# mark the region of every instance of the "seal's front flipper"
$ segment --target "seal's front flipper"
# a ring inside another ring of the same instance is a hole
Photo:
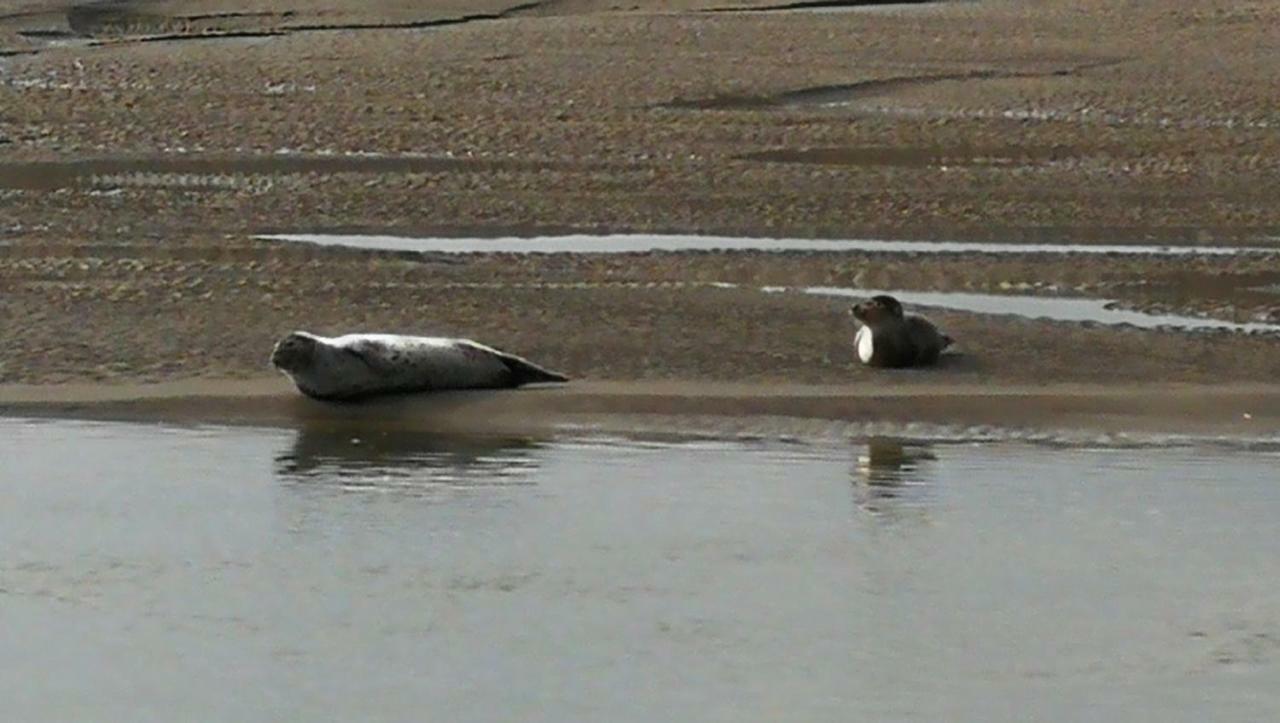
[[[395,362],[399,361],[399,355],[390,350],[388,346],[381,342],[369,339],[362,339],[339,348],[342,352],[359,361],[373,371],[381,373],[389,371]]]

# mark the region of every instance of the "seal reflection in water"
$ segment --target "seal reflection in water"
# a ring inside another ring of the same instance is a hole
[[[926,467],[937,459],[927,444],[910,442],[888,437],[874,437],[867,440],[866,453],[858,456],[853,477],[854,485],[858,492],[858,505],[872,514],[900,517],[911,510],[921,511],[926,507],[931,495],[930,480],[933,474]]]
[[[532,485],[530,476],[539,466],[540,440],[528,437],[429,433],[414,429],[379,429],[366,426],[313,424],[304,424],[298,429],[292,445],[276,457],[276,474],[284,481],[340,485],[345,489],[362,488],[427,493],[442,485],[471,488]]]
[[[384,394],[463,389],[514,388],[533,383],[569,381],[566,376],[540,367],[527,360],[466,339],[406,336],[386,334],[351,334],[332,339],[297,330],[278,341],[271,355],[271,364],[290,377],[303,394],[321,400],[349,400]]]
[[[936,363],[941,353],[953,343],[950,337],[941,333],[929,320],[917,315],[904,313],[902,305],[893,296],[879,295],[851,307],[850,312],[859,324],[855,340],[856,353],[861,362],[870,366],[896,368],[930,365]]]

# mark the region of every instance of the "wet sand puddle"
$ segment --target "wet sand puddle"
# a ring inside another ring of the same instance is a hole
[[[565,253],[607,254],[668,252],[755,251],[778,252],[858,252],[900,254],[1126,254],[1160,256],[1226,256],[1244,254],[1278,254],[1280,249],[1261,247],[1035,244],[858,240],[762,239],[699,236],[656,235],[574,236],[481,239],[469,238],[411,238],[373,235],[271,234],[258,237],[268,240],[383,251],[457,254],[480,253]],[[815,296],[857,298],[890,293],[906,303],[973,313],[1168,330],[1280,334],[1280,324],[1264,321],[1233,321],[1168,312],[1156,313],[1126,309],[1113,299],[825,287],[789,287],[767,286],[759,289],[767,293],[795,292]],[[639,289],[691,287],[738,289],[743,285],[720,282],[609,284]],[[595,288],[603,284],[546,282],[531,285],[562,289]],[[471,286],[499,286],[526,287],[531,284],[472,284]]]
[[[763,110],[801,106],[834,108],[848,106],[862,100],[881,96],[909,88],[937,83],[998,78],[1008,74],[995,71],[961,71],[919,75],[913,75],[807,87],[760,95],[731,93],[697,98],[677,98],[656,107],[673,110],[713,110],[730,111]]]
[[[1068,161],[1079,157],[1082,151],[1061,146],[993,146],[989,147],[869,146],[822,147],[793,149],[783,148],[750,153],[739,157],[743,160],[759,162],[868,167],[881,166],[903,168],[931,168],[946,169],[960,167],[1010,168],[1040,166]]]
[[[799,251],[922,254],[1120,254],[1172,256],[1197,255],[1280,254],[1280,247],[1133,245],[1108,244],[996,243],[946,241],[909,241],[866,239],[799,239],[647,234],[584,235],[489,238],[408,237],[371,234],[282,233],[259,235],[266,240],[387,251],[413,251],[427,253],[511,253],[522,254],[545,253],[610,254],[660,252],[736,251],[791,252]]]
[[[358,154],[309,155],[286,153],[268,155],[216,157],[179,156],[95,159],[57,162],[0,162],[0,189],[43,191],[81,187],[104,189],[127,187],[237,188],[268,185],[276,178],[299,175],[440,173],[473,170],[539,170],[554,167],[555,163],[520,159]]]
[[[655,107],[672,110],[732,111],[775,110],[792,108],[825,109],[856,115],[933,119],[983,120],[994,119],[1027,122],[1179,129],[1270,129],[1280,125],[1280,120],[1263,116],[1213,115],[1181,116],[1172,111],[1130,112],[1099,107],[1076,109],[1045,107],[972,108],[940,108],[888,100],[900,91],[933,84],[1024,78],[1049,78],[1071,76],[1083,70],[1114,64],[1121,61],[1105,60],[1079,66],[1046,71],[1009,72],[981,70],[914,75],[801,88],[760,95],[730,93],[698,98],[677,98]]]
[[[169,14],[143,9],[141,3],[128,0],[112,0],[107,2],[86,2],[32,9],[8,15],[7,19],[15,25],[15,34],[31,42],[33,46],[25,52],[38,52],[45,48],[96,45],[127,38],[134,39],[175,36],[198,38],[219,38],[249,36],[267,36],[281,34],[270,29],[271,24],[286,21],[294,15],[293,11],[274,12],[234,11],[205,13]]]
[[[142,10],[137,2],[112,2],[108,3],[88,3],[73,5],[65,12],[64,21],[69,32],[77,37],[111,37],[181,32],[211,32],[226,30],[225,23],[229,21],[264,20],[280,20],[292,16],[293,12],[231,12],[185,15],[170,15]]]
[[[767,6],[710,8],[702,12],[744,14],[767,13],[771,14],[784,13],[883,13],[916,12],[929,9],[936,9],[968,0],[801,0],[797,2],[781,3]]]
[[[0,419],[4,506],[0,506],[0,598],[13,631],[0,693],[14,720],[136,717],[140,690],[157,716],[173,718],[195,709],[214,719],[278,720],[283,706],[299,717],[400,719],[443,708],[451,720],[990,720],[1031,709],[1043,720],[1078,720],[1082,705],[1102,719],[1265,720],[1280,704],[1280,557],[1274,521],[1280,514],[1275,453],[1193,445],[1137,449],[934,442],[890,437],[815,443],[665,438],[440,438],[352,425],[284,430],[164,427]]]
[[[476,22],[496,21],[519,16],[555,14],[554,3],[534,0],[488,11],[472,11],[465,7],[434,9],[428,7],[405,13],[402,20],[359,20],[359,13],[345,21],[329,7],[310,11],[306,8],[271,10],[232,10],[186,13],[165,11],[180,10],[132,0],[107,0],[102,2],[75,3],[65,10],[57,7],[24,11],[8,16],[19,21],[18,36],[40,43],[36,48],[12,51],[16,53],[39,52],[41,48],[68,44],[103,45],[126,42],[139,43],[164,42],[247,41],[254,42],[297,33],[375,30],[425,30]]]
[[[1117,326],[1129,326],[1147,329],[1165,329],[1187,331],[1215,330],[1248,333],[1280,334],[1280,324],[1261,322],[1237,322],[1175,314],[1150,313],[1119,308],[1114,301],[1084,298],[1002,295],[959,292],[939,292],[842,288],[837,287],[763,287],[767,293],[797,293],[825,297],[856,299],[881,294],[889,294],[907,304],[989,315],[1005,315],[1057,321],[1094,323]]]
[[[1280,121],[1274,118],[1227,115],[1205,116],[1183,116],[1162,112],[1129,113],[1100,108],[1075,109],[1036,107],[993,109],[972,108],[966,109],[949,109],[886,103],[864,103],[859,105],[859,111],[873,114],[914,118],[980,120],[999,119],[1027,122],[1058,123],[1105,126],[1125,126],[1182,129],[1266,129],[1280,127]]]
[[[1051,79],[1075,76],[1093,70],[1126,63],[1128,58],[1091,58],[1079,63],[1052,68],[1030,68],[1019,70],[989,68],[922,73],[796,88],[763,94],[726,93],[694,98],[677,98],[658,104],[654,108],[682,111],[773,111],[790,109],[827,110],[854,115],[885,116],[908,118],[982,120],[993,119],[1032,122],[1181,129],[1274,129],[1280,122],[1275,117],[1226,114],[1184,116],[1173,109],[1137,112],[1101,107],[1069,108],[1038,106],[991,108],[959,108],[935,107],[893,100],[902,91],[944,83],[967,83],[1013,79]]]
[[[972,0],[875,0],[859,2],[843,2],[839,0],[811,0],[803,2],[790,3],[758,9],[754,12],[812,13],[817,14],[842,13],[883,13],[887,14],[908,13],[917,13],[941,10],[954,5]]]
[[[703,110],[740,111],[797,108],[828,108],[845,110],[878,111],[875,106],[864,106],[865,102],[914,88],[942,83],[971,82],[1006,79],[1027,79],[1070,77],[1087,71],[1124,63],[1125,58],[1099,57],[1068,65],[1050,68],[1029,67],[1024,69],[976,68],[901,75],[797,88],[766,94],[728,93],[696,98],[677,98],[655,107],[670,110]]]

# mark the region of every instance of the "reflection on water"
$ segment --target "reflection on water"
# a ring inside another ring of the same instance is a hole
[[[891,516],[906,509],[922,507],[928,502],[930,472],[929,465],[937,459],[928,445],[890,437],[872,437],[865,443],[865,451],[857,454],[853,478],[859,507],[872,514]]]
[[[886,437],[850,444],[600,439],[464,439],[345,427],[272,430],[0,421],[0,607],[5,645],[0,647],[0,719],[22,721],[189,719],[251,721],[436,719],[455,721],[678,721],[1021,720],[1032,710],[1037,720],[1272,720],[1280,702],[1280,494],[1276,455],[1214,448],[1094,449],[1013,444],[926,444]]]
[[[282,480],[312,484],[334,484],[345,490],[395,491],[403,493],[426,493],[442,487],[467,487],[529,485],[538,465],[535,454],[541,444],[524,438],[461,436],[443,436],[413,431],[386,429],[363,430],[340,426],[311,426],[299,429],[289,450],[276,457],[276,472]]]
[[[904,441],[888,437],[873,437],[866,443],[866,453],[858,456],[857,469],[860,476],[867,484],[875,486],[893,487],[918,481],[921,475],[922,464],[937,459],[926,445]]]

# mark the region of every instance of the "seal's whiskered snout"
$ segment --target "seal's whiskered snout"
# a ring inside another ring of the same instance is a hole
[[[294,332],[281,339],[274,347],[270,357],[270,362],[273,367],[287,371],[299,369],[307,365],[314,352],[315,341],[304,334]]]
[[[865,324],[869,324],[885,318],[902,317],[902,307],[893,297],[877,296],[867,301],[856,304],[851,307],[850,312],[857,320]]]

